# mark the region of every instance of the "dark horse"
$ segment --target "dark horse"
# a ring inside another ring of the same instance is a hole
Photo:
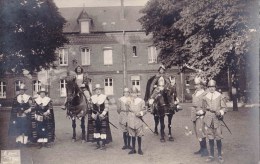
[[[85,117],[87,113],[88,101],[87,101],[83,92],[79,87],[76,82],[76,80],[75,76],[69,76],[65,78],[67,85],[66,84],[67,95],[67,103],[66,107],[67,111],[67,116],[72,119],[72,123],[73,133],[72,142],[75,142],[76,140],[76,119],[77,119],[81,120],[82,138],[82,143],[86,142],[85,141],[85,133],[86,135],[85,126]]]
[[[172,134],[171,128],[172,120],[174,114],[179,111],[179,108],[177,108],[178,102],[177,94],[175,85],[173,81],[174,80],[175,82],[175,79],[171,79],[170,77],[170,80],[172,84],[162,89],[155,88],[155,89],[151,91],[153,92],[148,94],[151,95],[148,97],[154,99],[154,100],[153,104],[150,104],[151,113],[154,115],[155,127],[155,131],[153,132],[157,135],[159,134],[158,131],[158,126],[160,122],[160,131],[161,137],[160,141],[163,142],[165,142],[165,133],[164,131],[165,127],[164,118],[166,114],[168,118],[168,124],[169,134],[168,132],[169,141],[174,141],[174,137],[173,139]]]

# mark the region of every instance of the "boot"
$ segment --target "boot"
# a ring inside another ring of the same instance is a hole
[[[206,162],[213,162],[214,160],[214,139],[209,139],[210,151],[210,156],[209,156],[207,160],[206,158]]]
[[[206,138],[202,138],[202,142],[201,140],[202,144],[201,158],[202,157],[210,155],[209,154],[208,149],[207,151],[207,147]]]
[[[130,137],[128,133],[127,135],[127,145],[128,149],[132,149],[131,144],[130,146],[131,139],[131,135]]]
[[[220,140],[216,140],[218,153],[218,159],[219,163],[224,163],[224,160],[222,156],[222,141]]]
[[[100,146],[100,143],[101,142],[97,141],[96,149],[98,149],[102,146]]]
[[[143,151],[141,150],[141,146],[142,138],[140,137],[138,137],[138,153],[139,155],[143,155]]]
[[[106,140],[104,139],[102,139],[102,143],[101,150],[106,150]]]
[[[134,137],[132,137],[132,150],[127,154],[135,154],[136,153],[135,146],[136,138]]]
[[[201,154],[202,153],[203,145],[202,141],[198,142],[200,143],[200,149],[197,151],[193,153],[196,155]]]
[[[123,145],[122,150],[124,150],[128,148],[127,143],[127,134],[128,133],[124,132],[123,133],[124,147]]]

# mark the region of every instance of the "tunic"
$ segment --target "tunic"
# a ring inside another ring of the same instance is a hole
[[[9,133],[8,131],[9,136],[13,136],[17,137],[16,140],[16,142],[20,142],[26,144],[29,136],[29,140],[31,140],[31,127],[32,129],[31,120],[31,111],[32,99],[29,95],[25,94],[22,95],[20,94],[14,98],[12,107],[9,125]]]
[[[145,103],[142,99],[137,97],[137,98],[131,100],[129,104],[129,108],[128,121],[127,119],[129,134],[131,136],[143,136],[143,123],[141,119],[145,114],[146,113],[145,108]],[[139,115],[140,115],[140,117],[136,116]]]
[[[119,114],[119,124],[123,132],[127,132],[127,118],[129,110],[128,112],[127,107],[130,101],[130,97],[126,97],[124,96],[118,99],[117,107],[117,110]]]
[[[206,129],[207,135],[209,139],[222,139],[222,132],[220,120],[217,118],[216,113],[219,112],[223,113],[223,116],[226,111],[227,111],[226,106],[226,102],[225,104],[224,97],[218,92],[216,91],[213,93],[208,92],[203,98],[203,102],[205,106],[206,112],[204,119],[205,125],[206,123]]]
[[[33,136],[37,142],[41,143],[44,142],[54,142],[55,138],[55,122],[53,108],[52,102],[50,98],[46,96],[43,98],[39,96],[35,99],[35,106],[34,111],[35,113],[35,117],[34,117],[36,125],[34,129],[34,132]]]
[[[99,94],[101,95],[93,95],[91,98],[92,105],[92,109],[89,114],[88,119],[88,125],[87,142],[93,142],[101,140],[99,139],[103,139],[107,142],[106,143],[112,142],[112,136],[109,124],[109,118],[108,105],[107,96],[103,94]],[[103,119],[98,116],[101,114],[105,115]],[[97,119],[93,119],[93,116],[97,117],[95,118]]]
[[[203,118],[204,118],[203,112],[204,114],[203,107],[203,97],[208,93],[201,89],[200,90],[196,90],[194,94],[192,95],[192,99],[191,116],[191,120],[193,123],[193,125],[196,136],[200,142],[205,136],[205,126]],[[196,113],[200,111],[201,113],[199,115]]]

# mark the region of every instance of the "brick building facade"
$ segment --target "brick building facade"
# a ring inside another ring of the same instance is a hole
[[[134,86],[138,88],[141,92],[141,96],[143,99],[147,80],[156,73],[160,64],[157,60],[157,49],[152,45],[151,36],[147,36],[144,31],[142,31],[140,23],[136,20],[141,16],[139,12],[143,7],[119,7],[100,7],[78,8],[59,8],[61,14],[67,21],[64,31],[70,43],[56,50],[60,60],[56,62],[58,67],[44,72],[39,75],[34,75],[30,78],[22,76],[7,75],[7,76],[0,78],[0,103],[4,104],[8,104],[12,98],[16,95],[15,88],[23,81],[28,87],[27,93],[33,95],[44,85],[48,87],[49,95],[53,100],[55,105],[59,105],[63,103],[66,95],[65,85],[66,85],[64,78],[68,70],[73,70],[77,65],[81,65],[89,76],[92,82],[92,86],[98,83],[104,87],[104,92],[110,97],[117,98],[122,96],[122,91],[125,86],[130,88]],[[185,78],[177,74],[177,68],[173,68],[167,72],[177,78],[178,93],[181,99],[185,98],[184,94],[186,85]]]

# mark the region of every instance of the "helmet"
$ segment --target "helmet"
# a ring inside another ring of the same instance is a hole
[[[208,87],[215,87],[216,85],[216,81],[214,80],[210,80],[208,83]]]

